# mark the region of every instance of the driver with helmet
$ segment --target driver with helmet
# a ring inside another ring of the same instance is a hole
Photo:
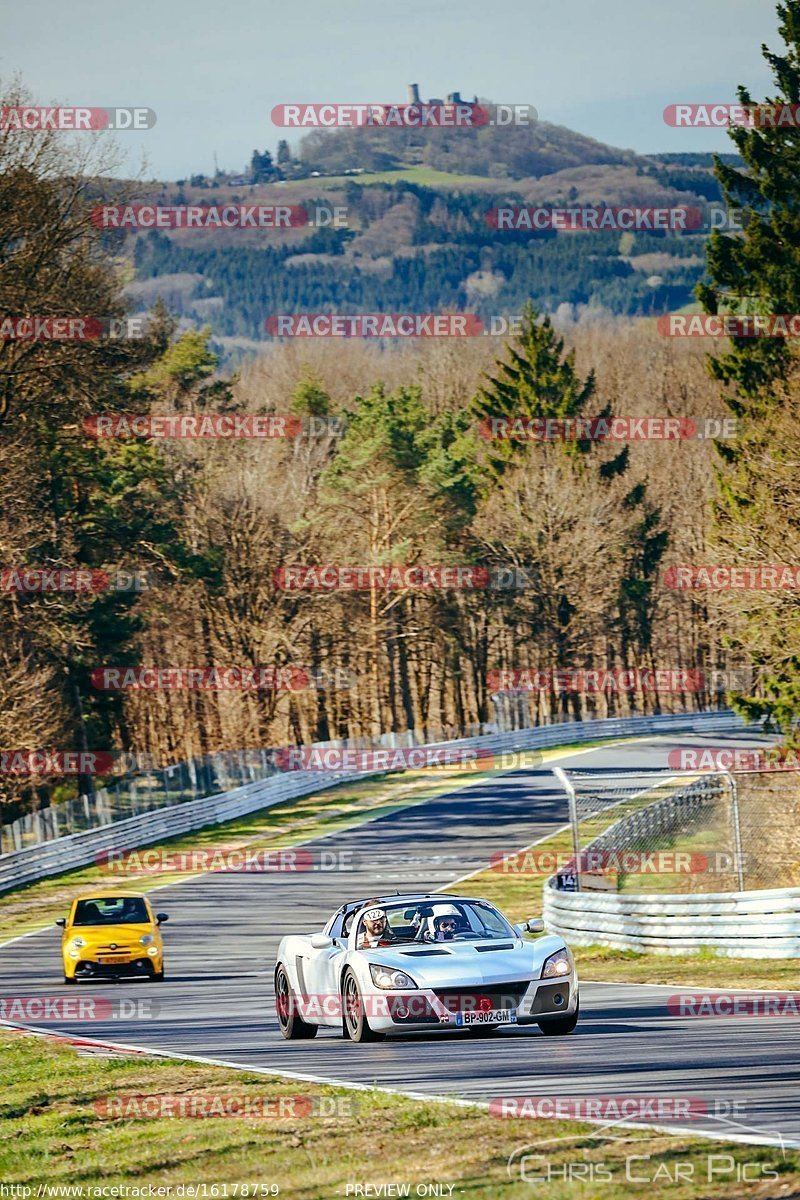
[[[438,942],[454,940],[461,921],[460,913],[454,905],[450,904],[435,905],[433,913],[428,919],[428,927],[423,936],[423,940],[427,942]]]

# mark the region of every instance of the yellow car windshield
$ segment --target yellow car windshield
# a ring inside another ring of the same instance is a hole
[[[145,901],[141,898],[130,897],[124,898],[114,898],[105,897],[78,901],[72,926],[85,926],[133,923],[151,923]]]

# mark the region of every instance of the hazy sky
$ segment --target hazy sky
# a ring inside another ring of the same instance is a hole
[[[118,136],[134,163],[145,151],[151,174],[165,179],[212,171],[214,150],[222,168],[242,169],[255,147],[273,150],[282,132],[271,125],[270,112],[275,103],[405,100],[407,82],[419,82],[423,98],[460,90],[464,96],[481,95],[497,102],[534,104],[541,119],[568,126],[614,145],[645,151],[729,149],[724,132],[669,129],[661,112],[669,102],[735,101],[735,85],[745,83],[757,98],[770,93],[768,72],[759,52],[762,41],[779,50],[774,0],[608,0],[510,0],[492,5],[484,0],[403,0],[395,5],[368,0],[138,0],[134,5],[93,0],[0,0],[0,76],[19,72],[41,103],[150,106],[158,115],[154,130]]]

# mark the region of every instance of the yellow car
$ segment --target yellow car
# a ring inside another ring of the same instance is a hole
[[[73,901],[68,918],[56,920],[56,924],[62,928],[62,954],[65,984],[74,984],[81,979],[125,975],[157,980],[164,979],[163,946],[159,925],[168,919],[167,914],[154,914],[149,902],[142,894],[126,893],[86,895]]]

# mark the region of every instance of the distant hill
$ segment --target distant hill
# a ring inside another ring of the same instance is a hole
[[[359,168],[369,171],[382,171],[420,165],[457,174],[516,178],[536,177],[573,167],[599,163],[635,165],[639,158],[633,151],[614,148],[561,126],[538,122],[529,126],[445,129],[361,128],[311,132],[302,140],[298,157],[305,168],[331,175]]]

